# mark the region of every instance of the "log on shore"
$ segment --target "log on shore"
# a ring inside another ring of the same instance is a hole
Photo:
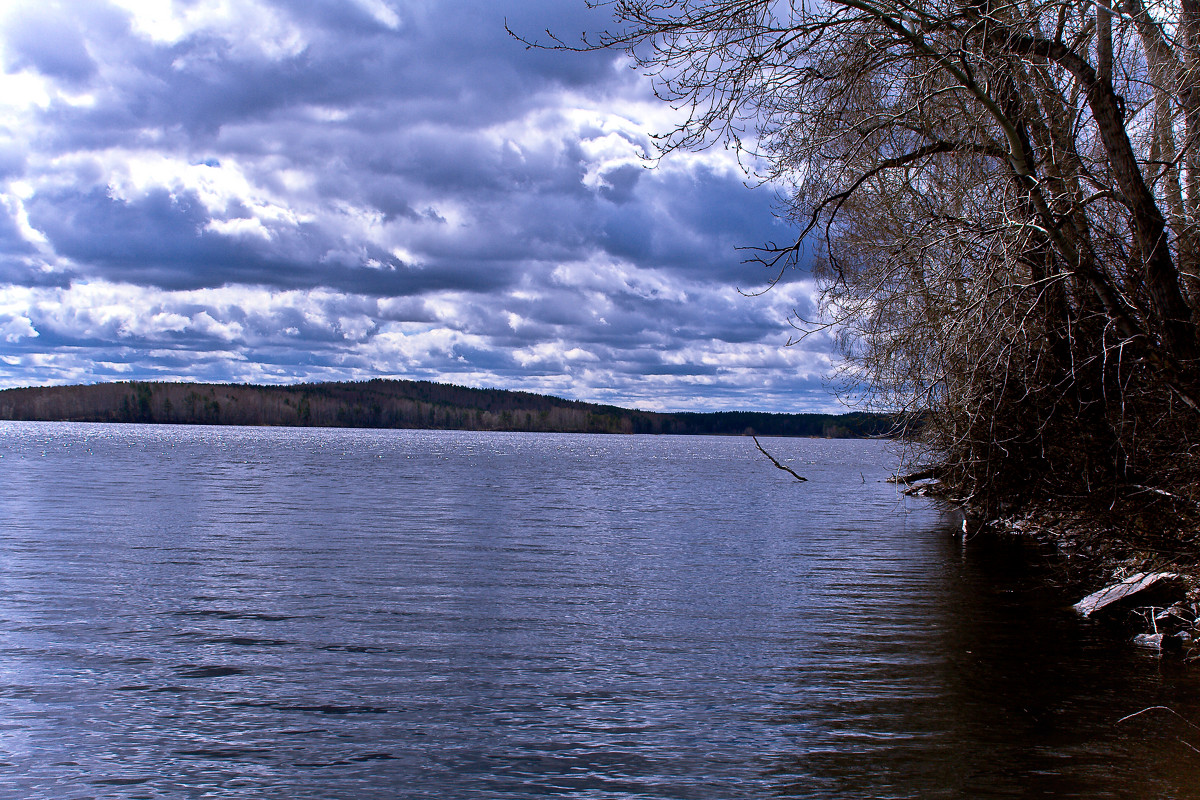
[[[1182,577],[1174,573],[1164,572],[1139,572],[1131,575],[1119,583],[1113,584],[1089,595],[1072,607],[1084,617],[1089,617],[1098,612],[1131,605],[1168,605],[1182,598],[1184,591]]]

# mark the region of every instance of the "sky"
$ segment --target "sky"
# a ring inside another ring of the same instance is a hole
[[[576,53],[526,49],[504,26],[536,38],[547,28],[567,40],[610,25],[609,16],[574,0],[6,0],[0,17],[0,387],[147,380],[275,383],[401,378],[520,390],[653,410],[843,411],[826,381],[836,360],[828,338],[814,336],[789,348],[789,314],[813,315],[813,283],[799,270],[762,295],[769,275],[737,249],[795,235],[773,215],[779,196],[770,186],[750,186],[735,158],[723,146],[656,159],[650,134],[669,130],[677,113],[653,96],[651,84],[618,52]]]

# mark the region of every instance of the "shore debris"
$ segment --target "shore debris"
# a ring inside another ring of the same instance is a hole
[[[885,482],[892,483],[901,483],[909,485],[913,484],[919,481],[935,480],[939,482],[944,469],[938,466],[931,466],[917,469],[916,471],[903,475],[893,475],[887,478]]]
[[[1087,595],[1072,607],[1081,617],[1101,619],[1110,630],[1119,631],[1133,644],[1164,655],[1177,654],[1187,663],[1200,663],[1200,562],[1193,556],[1165,563],[1159,551],[1139,548],[1121,540],[1103,519],[1077,513],[1054,513],[1043,509],[991,519],[983,525],[1001,534],[1020,537],[1056,550],[1056,581],[1065,586],[1087,584],[1085,591],[1098,585],[1104,587]],[[1100,575],[1110,576],[1102,584]]]
[[[1194,640],[1190,633],[1182,631],[1173,634],[1159,633],[1143,633],[1135,635],[1132,640],[1135,645],[1157,650],[1166,653],[1182,653],[1191,645]]]
[[[1135,635],[1132,642],[1138,646],[1154,649],[1162,649],[1164,634],[1159,633],[1149,634],[1144,633]]]
[[[920,481],[907,485],[902,491],[903,494],[915,497],[921,497],[937,494],[941,485],[941,481],[937,479],[923,479]]]
[[[1139,572],[1131,575],[1120,582],[1106,587],[1089,595],[1072,607],[1085,618],[1097,612],[1115,605],[1136,601],[1140,604],[1147,604],[1145,594],[1153,590],[1155,594],[1182,593],[1182,579],[1178,574],[1167,572]]]

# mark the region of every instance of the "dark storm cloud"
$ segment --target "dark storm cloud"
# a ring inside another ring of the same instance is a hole
[[[752,301],[734,288],[759,289],[770,275],[744,265],[735,247],[788,240],[789,231],[773,219],[771,190],[748,190],[737,167],[717,152],[646,167],[651,132],[671,115],[615,54],[526,50],[504,27],[536,38],[547,26],[565,38],[604,26],[604,15],[563,0],[420,2],[345,0],[144,3],[132,14],[119,1],[46,3],[29,0],[0,17],[9,102],[0,107],[0,271],[0,381],[6,385],[139,376],[272,381],[396,375],[505,386],[656,407],[787,406],[787,391],[815,392],[824,352],[781,351],[787,314],[813,304],[807,282],[787,282],[774,294]]]
[[[614,82],[613,54],[562,54],[523,50],[503,29],[505,10],[513,10],[513,25],[554,20],[580,29],[597,18],[573,3],[521,3],[515,10],[491,1],[409,8],[397,3],[400,25],[390,30],[352,2],[274,3],[301,40],[281,53],[232,40],[223,32],[202,31],[170,43],[148,41],[132,30],[130,17],[98,4],[68,4],[15,15],[6,32],[13,69],[30,67],[50,77],[85,85],[97,70],[73,18],[82,11],[92,47],[102,52],[115,68],[105,74],[95,108],[54,110],[61,145],[119,143],[132,132],[155,128],[199,143],[215,139],[224,126],[255,121],[278,122],[298,107],[312,105],[354,110],[357,125],[376,132],[425,122],[475,128],[513,117],[539,101],[539,93],[565,88],[585,90]]]
[[[663,174],[645,182],[632,199],[608,211],[601,240],[608,251],[620,257],[639,260],[697,279],[756,286],[773,276],[745,263],[755,253],[740,248],[751,248],[773,243],[789,243],[794,233],[777,221],[773,213],[775,199],[770,191],[751,191],[744,186],[736,175],[720,174],[702,168],[690,174]],[[646,225],[647,214],[652,214],[653,225]]]
[[[74,20],[64,19],[46,6],[27,6],[14,13],[7,26],[7,38],[9,46],[8,70],[33,69],[48,77],[59,79],[70,85],[84,84],[96,74],[96,65],[87,48],[79,27]]]
[[[27,204],[30,222],[45,235],[58,253],[81,265],[81,275],[171,289],[192,289],[242,283],[289,288],[319,286],[372,295],[409,295],[444,289],[485,292],[497,290],[517,276],[516,271],[484,267],[477,262],[445,263],[429,268],[411,266],[376,247],[365,245],[347,261],[333,257],[341,243],[312,224],[282,231],[270,241],[230,237],[205,230],[212,219],[194,193],[172,193],[160,188],[135,201],[124,201],[96,188],[85,192],[69,190],[47,195],[35,195]]]

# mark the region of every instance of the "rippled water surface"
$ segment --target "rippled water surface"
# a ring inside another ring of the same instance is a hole
[[[880,442],[769,440],[771,452],[811,480],[800,485],[770,466],[747,439],[0,423],[0,796],[18,798],[615,798],[1200,797],[1200,733],[1180,718],[1200,722],[1200,673],[1132,649],[1069,614],[1062,596],[1032,575],[1019,548],[955,537],[953,521],[883,482],[895,459]]]

